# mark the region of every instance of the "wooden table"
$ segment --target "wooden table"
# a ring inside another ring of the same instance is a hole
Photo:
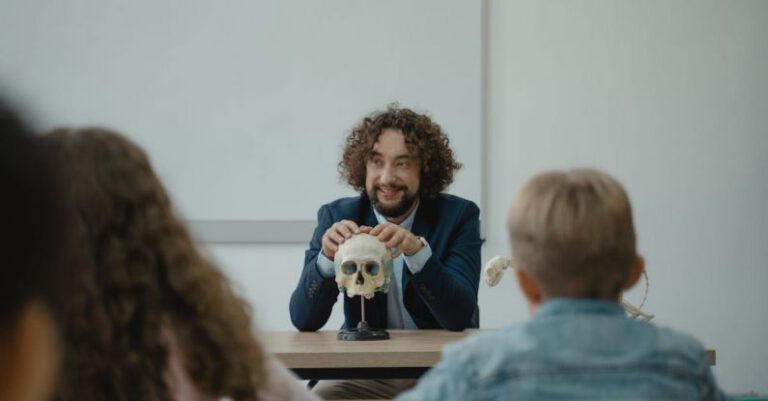
[[[418,378],[440,360],[442,350],[445,345],[462,339],[475,333],[486,332],[493,329],[474,329],[461,332],[453,332],[441,330],[388,330],[392,339],[383,341],[340,341],[336,339],[337,331],[302,332],[288,331],[265,331],[259,333],[259,337],[268,352],[272,353],[298,376],[306,380],[335,379],[374,379]],[[716,355],[715,350],[707,350],[707,356],[711,365],[715,365]]]
[[[340,341],[336,339],[337,331],[301,332],[282,331],[260,332],[259,337],[267,350],[272,353],[284,364],[302,379],[353,379],[418,378],[441,359],[441,350],[446,344],[460,340],[471,334],[486,331],[481,329],[458,332],[439,330],[388,330],[392,339],[381,341]]]

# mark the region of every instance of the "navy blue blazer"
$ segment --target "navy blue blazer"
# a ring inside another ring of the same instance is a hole
[[[478,326],[477,298],[481,266],[481,241],[479,226],[479,209],[473,202],[449,194],[441,194],[434,199],[421,199],[411,230],[415,235],[424,237],[431,247],[432,255],[419,273],[413,274],[406,268],[402,277],[404,304],[419,329],[444,329],[457,331]],[[378,224],[369,197],[362,195],[357,197],[343,198],[322,206],[318,212],[318,223],[306,253],[303,271],[290,300],[290,313],[292,322],[299,331],[314,331],[320,329],[327,321],[340,292],[334,279],[326,279],[318,271],[316,260],[322,248],[321,241],[326,230],[334,223],[345,219],[373,227]],[[372,328],[387,328],[387,294],[377,292],[372,299],[366,301],[366,319]],[[344,296],[345,328],[355,327],[361,319],[360,300]]]

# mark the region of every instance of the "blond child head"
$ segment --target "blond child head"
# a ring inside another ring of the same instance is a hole
[[[635,284],[643,268],[643,262],[636,252],[636,242],[630,203],[627,195],[621,184],[605,173],[592,169],[577,169],[568,171],[551,171],[536,175],[525,184],[511,205],[508,217],[508,226],[514,263],[517,268],[518,279],[526,296],[535,304],[551,298],[588,298],[618,300],[621,292]]]

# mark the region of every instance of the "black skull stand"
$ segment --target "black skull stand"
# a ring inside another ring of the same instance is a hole
[[[364,304],[365,300],[364,296],[360,295],[361,303],[361,319],[356,328],[346,329],[342,329],[338,332],[337,339],[343,341],[362,341],[385,340],[391,339],[389,333],[383,329],[371,329],[368,325],[365,318],[365,306]]]

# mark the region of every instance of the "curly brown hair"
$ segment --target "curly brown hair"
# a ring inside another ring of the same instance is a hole
[[[142,149],[118,134],[104,129],[90,128],[77,130],[59,129],[48,133],[43,140],[52,144],[69,170],[71,194],[79,216],[79,233],[86,266],[80,290],[72,295],[77,306],[65,325],[65,364],[57,400],[169,400],[173,398],[167,381],[171,347],[180,349],[182,367],[199,391],[209,395],[237,400],[254,400],[265,380],[261,349],[252,334],[249,306],[234,293],[224,274],[198,251],[188,230],[175,214],[169,198]]]
[[[377,111],[364,118],[359,124],[354,127],[346,139],[342,159],[338,165],[339,172],[344,180],[357,191],[365,192],[366,165],[374,145],[384,129],[396,129],[403,132],[408,150],[420,161],[420,178],[419,195],[428,198],[433,198],[446,189],[453,181],[454,173],[463,166],[456,161],[448,138],[439,125],[432,121],[427,115],[419,114],[407,108],[401,108],[395,104],[382,111]]]

